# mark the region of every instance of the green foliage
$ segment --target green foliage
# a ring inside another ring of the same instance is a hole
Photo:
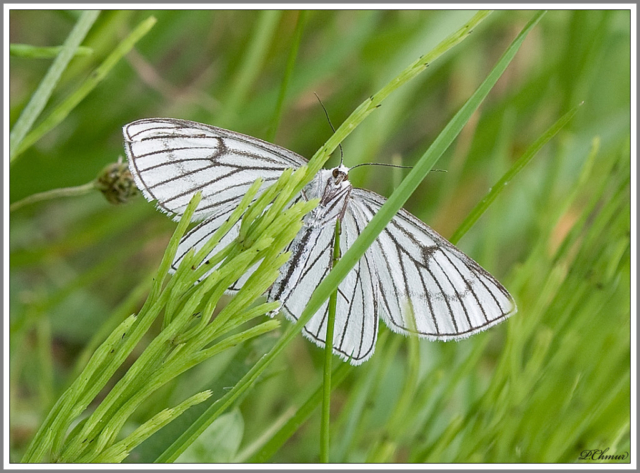
[[[499,81],[442,156],[436,166],[449,172],[430,174],[404,206],[447,237],[466,219],[479,219],[460,241],[461,248],[501,280],[514,296],[520,311],[508,321],[460,343],[433,343],[402,338],[382,327],[374,358],[356,369],[334,360],[330,462],[577,462],[582,450],[610,448],[609,454],[630,451],[630,160],[629,137],[629,11],[549,11],[531,31]],[[122,154],[120,127],[134,119],[152,116],[185,118],[228,127],[258,137],[275,136],[275,142],[310,157],[329,137],[329,128],[312,92],[317,91],[336,124],[347,121],[317,154],[312,166],[319,166],[344,138],[345,164],[392,161],[413,166],[491,72],[504,51],[535,13],[524,11],[499,11],[479,19],[471,11],[309,11],[302,22],[297,11],[102,11],[82,44],[94,53],[71,57],[37,122],[10,171],[10,201],[15,202],[36,193],[83,185]],[[265,364],[260,357],[283,339],[263,335],[207,358],[208,325],[194,321],[179,333],[194,349],[192,358],[168,358],[180,376],[165,376],[156,391],[148,392],[122,369],[94,372],[95,386],[77,375],[115,351],[132,373],[169,355],[161,340],[199,289],[165,300],[167,310],[133,338],[120,339],[126,324],[140,324],[126,316],[151,310],[143,301],[163,299],[158,284],[149,289],[149,275],[158,266],[175,225],[143,200],[112,208],[98,192],[26,206],[10,214],[11,460],[20,461],[54,404],[77,416],[86,405],[86,413],[67,429],[44,432],[29,454],[44,459],[50,444],[68,454],[67,461],[84,458],[71,443],[101,418],[114,423],[92,461],[150,461],[169,456],[170,446],[195,424],[204,434],[190,447],[196,461],[318,462],[323,352],[297,335]],[[66,11],[10,11],[12,42],[46,47],[64,44],[79,17]],[[11,56],[11,119],[13,127],[48,71],[48,61]],[[398,179],[384,168],[362,167],[349,175],[354,184],[390,196]],[[215,324],[228,325],[252,297],[219,299]],[[258,246],[276,211],[243,229],[246,244]],[[206,459],[200,442],[224,429],[236,432]],[[410,81],[384,89],[402,70],[416,70]],[[558,131],[553,126],[584,100],[574,117]],[[503,176],[510,177],[496,200],[490,191]],[[457,35],[466,23],[475,21],[472,34]],[[289,182],[291,192],[306,179],[299,174]],[[72,416],[49,417],[67,426]],[[473,210],[485,196],[490,206]]]
[[[225,414],[221,416],[206,429],[203,433],[183,454],[178,457],[177,463],[229,463],[233,462],[237,455],[242,439],[244,428],[244,421],[242,415],[237,408],[231,412]]]
[[[10,160],[13,162],[18,153],[18,150],[25,136],[44,108],[67,65],[78,49],[80,44],[84,39],[87,33],[97,18],[100,12],[95,10],[84,12],[53,62],[46,75],[22,113],[20,117],[13,127],[10,138],[11,142],[10,149]]]

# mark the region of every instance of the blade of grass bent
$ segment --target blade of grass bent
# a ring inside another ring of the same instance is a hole
[[[157,463],[174,461],[200,434],[258,378],[268,365],[290,342],[320,307],[364,253],[368,247],[400,208],[459,132],[472,114],[486,96],[511,61],[530,30],[536,25],[545,11],[536,14],[515,39],[479,88],[448,124],[400,186],[367,226],[348,251],[314,292],[305,310],[298,321],[286,331],[269,353],[262,357],[242,379],[224,396],[217,401],[166,450],[154,461]],[[333,145],[334,141],[344,124],[314,157],[317,161],[329,149],[335,149],[341,138]],[[361,112],[368,116],[366,108],[372,103],[370,98],[352,114],[356,125],[365,117],[358,118]],[[346,136],[355,125],[352,123],[343,132]],[[312,159],[309,164],[310,169],[319,164]],[[397,82],[398,77],[391,82]]]

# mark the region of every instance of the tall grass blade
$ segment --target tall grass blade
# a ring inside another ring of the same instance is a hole
[[[555,136],[562,128],[568,124],[582,104],[582,102],[565,114],[536,140],[490,190],[486,196],[476,205],[449,240],[455,245],[460,239],[473,225],[478,220],[491,204],[522,169],[528,164],[541,148]]]

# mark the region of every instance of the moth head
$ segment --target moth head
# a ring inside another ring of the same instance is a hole
[[[334,179],[334,184],[337,185],[344,181],[348,181],[348,174],[349,168],[341,164],[341,165],[337,167],[332,170],[332,176]]]

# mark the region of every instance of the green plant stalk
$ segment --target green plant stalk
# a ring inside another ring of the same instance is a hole
[[[16,57],[20,57],[40,59],[47,59],[56,57],[59,53],[63,51],[64,46],[44,47],[39,47],[26,44],[20,44],[12,43],[10,46],[10,55]],[[72,57],[89,56],[93,53],[93,49],[89,47],[78,46],[74,52]]]
[[[592,213],[605,194],[609,179],[603,179],[600,185],[595,189],[589,189],[590,200],[583,208],[582,213],[560,245],[549,264],[549,274],[553,275],[559,272],[558,267],[566,267],[570,265],[570,258],[576,258],[577,254],[572,257],[568,252],[582,236],[588,223],[593,217]],[[549,258],[546,254],[546,246],[542,242],[532,252],[516,275],[514,282],[516,288],[526,287],[527,275],[533,273],[539,261],[545,261]],[[500,358],[496,371],[497,377],[507,379],[511,364],[513,359],[522,356],[514,347],[518,346],[522,337],[517,331],[511,331],[504,352],[509,354]],[[590,160],[595,159],[597,148],[592,147],[578,179],[584,185],[590,172]],[[496,396],[501,386],[494,384],[485,398],[489,399]],[[609,163],[602,175],[609,176],[612,168],[615,164]],[[600,213],[596,221],[607,211],[606,206]],[[579,295],[579,291],[574,289],[567,292]],[[573,303],[578,303],[581,299],[576,297]],[[531,318],[527,318],[520,323],[524,323]],[[614,198],[609,202],[617,202]],[[563,313],[571,313],[566,309]],[[536,319],[530,323],[532,327]],[[617,213],[615,207],[612,213]],[[541,241],[546,242],[546,238]],[[549,286],[548,282],[545,287]]]
[[[323,386],[323,398],[320,439],[320,461],[323,463],[329,463],[330,435],[330,404],[332,387],[331,383],[333,348],[333,344],[338,288],[336,287],[329,299],[328,313],[325,343],[325,356]],[[340,220],[338,219],[335,226],[332,266],[336,264],[340,258]]]
[[[369,402],[375,381],[382,368],[383,363],[375,361],[373,365],[364,365],[362,371],[367,370],[364,374],[354,379],[354,383],[350,390],[350,397],[342,412],[335,428],[339,429],[340,435],[332,452],[336,463],[342,463],[346,462],[347,452],[351,450],[357,428]],[[390,331],[383,329],[377,341],[376,348],[384,353],[389,353],[393,351],[386,348],[389,337]],[[341,366],[346,365],[346,363],[342,363]],[[399,337],[392,337],[396,339]]]
[[[246,238],[249,242],[255,239],[264,232],[267,226],[274,220],[280,219],[280,224],[285,225],[289,214],[282,211],[289,203],[294,196],[298,194],[298,188],[307,184],[304,179],[307,175],[307,169],[302,167],[294,172],[286,183],[282,191],[276,198],[271,206],[261,216],[257,218],[255,222],[247,232]],[[317,201],[312,200],[308,203],[315,202],[313,206],[317,205]]]
[[[83,12],[78,21],[64,43],[58,55],[51,65],[42,81],[18,119],[10,133],[10,163],[13,163],[16,157],[25,137],[46,105],[61,76],[91,27],[99,15],[100,10],[90,10]]]
[[[574,315],[578,315],[587,307],[591,312],[594,322],[605,306],[611,312],[611,297],[615,292],[605,293],[595,290],[591,284],[584,280],[586,268],[602,268],[601,263],[608,261],[607,254],[594,251],[593,245],[597,245],[597,241],[592,241],[590,237],[597,235],[601,238],[611,239],[611,228],[617,227],[609,220],[612,215],[620,216],[623,221],[628,221],[627,215],[619,212],[619,205],[626,202],[628,197],[622,194],[614,197],[596,192],[601,197],[605,197],[605,205],[594,218],[592,214],[587,221],[576,224],[578,231],[571,246],[573,251],[566,253],[560,260],[554,258],[541,261],[546,266],[552,266],[551,276],[558,274],[562,275],[562,268],[558,269],[558,264],[571,268],[567,275],[562,286],[557,292],[558,296],[551,306],[547,310],[547,317],[551,316],[554,320],[554,331],[551,335],[555,337],[558,331],[564,326],[575,321]],[[490,430],[482,427],[483,434],[473,449],[480,450],[483,442],[493,438],[497,429],[502,430],[505,426],[498,416],[494,415],[495,420]],[[563,432],[557,431],[553,434],[553,440],[548,444],[557,445],[556,441],[561,439],[563,445],[568,441],[570,446],[580,432],[574,430],[567,441],[567,430]],[[484,407],[479,410],[489,411],[495,408],[495,396],[492,392],[490,396],[483,396]],[[532,323],[523,332],[529,334],[533,342],[537,342],[534,336],[538,326]],[[575,422],[572,428],[576,429],[580,423],[585,422],[581,429],[593,421],[593,417],[585,419],[584,415],[579,415],[579,422]],[[602,173],[597,179],[605,180],[610,186],[612,179],[620,178],[614,174]],[[597,394],[597,402],[589,412],[590,414],[603,407],[605,401]],[[553,350],[552,362],[556,362],[560,356],[567,357],[567,351]],[[557,452],[551,452],[548,448],[543,451],[542,458],[554,461],[550,455],[557,455],[553,458],[559,458]],[[500,365],[505,366],[513,354],[503,352],[501,356]],[[594,185],[592,184],[582,190],[592,196]],[[506,379],[511,379],[508,374],[496,372],[496,376]],[[511,400],[510,390],[504,388],[505,398]],[[547,283],[545,278],[545,290],[549,292],[551,284]],[[609,371],[597,365],[594,370],[601,371]],[[604,389],[609,392],[616,392],[609,385]],[[583,392],[580,397],[581,402],[587,402]],[[506,405],[506,416],[510,412],[510,408]],[[524,354],[519,352],[520,359],[525,359]],[[556,348],[565,348],[565,342]],[[504,416],[505,412],[500,410],[499,415]],[[586,210],[582,213],[590,214],[590,210]],[[579,264],[570,265],[571,260]],[[522,352],[523,343],[518,349]],[[515,408],[518,404],[514,403],[511,408]],[[596,392],[602,392],[596,387]],[[513,331],[517,333],[524,330]],[[534,268],[540,270],[540,266]],[[560,312],[560,318],[556,317]],[[571,346],[567,350],[573,350]],[[519,372],[522,368],[516,368]]]
[[[231,317],[237,311],[237,307],[245,304],[251,301],[255,293],[261,294],[267,289],[270,284],[271,277],[276,278],[280,267],[287,260],[288,255],[284,254],[280,254],[286,245],[297,235],[301,225],[298,221],[297,225],[281,226],[274,225],[274,228],[283,228],[284,232],[279,242],[274,242],[269,249],[268,253],[256,271],[246,282],[230,303],[219,313],[213,321],[192,339],[191,343],[195,346],[200,347],[204,346],[220,334],[220,331]],[[256,283],[260,283],[261,281],[262,285],[256,287]],[[296,211],[295,205],[290,211]],[[265,277],[266,272],[269,276]]]
[[[537,139],[490,190],[488,194],[476,205],[449,240],[455,245],[463,235],[470,229],[499,195],[521,170],[527,165],[543,146],[553,138],[562,128],[568,124],[582,104],[582,102],[565,114]]]
[[[257,305],[234,317],[232,321],[224,327],[224,330],[217,331],[216,336],[221,336],[233,330],[247,322],[255,318],[269,313],[279,309],[281,304],[277,302],[269,302]]]
[[[545,232],[538,241],[546,241],[554,228],[554,224],[568,211],[575,200],[579,191],[590,176],[592,171],[594,162],[600,146],[600,139],[596,136],[592,141],[591,150],[584,161],[578,178],[572,187],[572,191],[560,205],[557,205],[557,198],[554,188],[558,186],[563,179],[561,176],[561,159],[553,159],[546,177],[545,186],[541,195],[546,196],[546,202],[541,205],[551,211],[546,212],[539,224],[545,231]]]
[[[45,120],[27,135],[19,143],[15,145],[11,154],[11,163],[22,153],[64,120],[73,109],[105,78],[122,57],[128,53],[140,39],[146,35],[156,22],[155,17],[149,17],[138,25],[134,31],[121,42],[99,67],[95,69],[85,81],[74,92],[55,108]]]
[[[543,235],[541,235],[535,247],[531,250],[527,259],[518,269],[511,285],[515,292],[519,292],[526,282],[526,276],[530,275],[534,272],[533,268],[537,262],[546,259],[548,240],[553,229],[557,224],[560,218],[568,211],[575,201],[587,181],[591,177],[593,170],[593,165],[596,159],[600,145],[600,139],[597,137],[592,140],[592,147],[581,169],[580,174],[571,194],[560,206],[556,206],[553,210],[553,214],[548,220],[548,225]],[[566,242],[571,239],[572,232],[569,232],[555,251],[556,255],[561,254]],[[591,193],[591,202],[595,203],[599,198],[602,193],[596,190]],[[609,173],[610,169],[606,169],[605,174]],[[588,204],[585,208],[592,208]],[[586,214],[590,214],[587,210]]]
[[[374,395],[382,390],[382,384],[384,379],[391,370],[398,351],[403,342],[402,337],[392,337],[388,347],[381,355],[377,362],[381,367],[376,371],[374,380],[372,384],[371,391]],[[394,447],[383,435],[379,435],[370,445],[365,460],[366,463],[383,462],[392,456]]]
[[[185,234],[187,229],[191,222],[190,221],[201,199],[201,193],[197,192],[192,198],[179,222],[177,227],[166,249],[156,274],[153,279],[151,291],[140,312],[141,314],[149,307],[153,305],[160,294],[164,281],[168,274],[169,270],[177,252],[181,238]],[[174,284],[175,278],[169,282],[168,290]]]
[[[184,360],[177,360],[177,362],[186,366],[177,368],[183,371],[194,366],[199,363],[226,349],[239,344],[245,341],[276,329],[280,326],[280,321],[271,319],[260,324],[245,331],[227,338],[218,343],[195,354]],[[255,316],[262,316],[267,314],[263,312]]]
[[[270,129],[265,140],[272,142],[275,140],[276,133],[281,119],[283,106],[291,77],[293,73],[298,51],[301,41],[302,34],[308,13],[306,9],[298,12],[297,21],[285,70],[285,74],[282,81],[276,106]]]
[[[594,190],[590,193],[590,199],[578,221],[573,226],[554,255],[556,261],[564,257],[571,247],[584,231],[585,226],[587,226],[592,216],[592,214],[606,194],[609,183],[607,179],[602,180],[598,189]],[[620,161],[611,163],[610,161],[605,171],[606,175],[611,175],[615,166],[627,166],[628,164],[623,164],[624,161],[628,161],[628,157],[623,157]]]
[[[227,323],[233,317],[238,315],[240,308],[245,306],[255,299],[255,294],[262,294],[272,283],[275,278],[280,267],[287,260],[281,256],[274,262],[272,267],[262,265],[243,286],[233,299],[216,317],[210,324],[202,323],[202,319],[209,321],[218,300],[231,285],[242,276],[265,251],[256,256],[246,251],[225,265],[234,269],[220,281],[205,305],[200,323],[183,334],[178,335],[174,340],[174,344],[183,343],[198,337],[190,347],[196,347],[201,348],[220,335],[222,330],[229,331]],[[255,287],[254,281],[261,282],[261,286]],[[213,275],[207,278],[201,285],[205,285]],[[272,241],[272,238],[265,238],[264,242]],[[274,252],[270,247],[268,253]],[[269,246],[265,244],[263,251]]]
[[[271,228],[288,228],[287,233],[291,236],[279,237],[280,243],[273,243],[270,252],[271,257],[266,257],[260,267],[245,284],[242,289],[206,329],[203,324],[198,328],[179,337],[177,341],[191,339],[190,349],[201,348],[220,334],[218,329],[224,329],[229,316],[233,314],[236,306],[249,301],[244,294],[249,294],[249,299],[254,291],[251,287],[254,281],[260,281],[262,277],[264,286],[265,282],[278,274],[273,274],[284,262],[283,257],[277,256],[277,252],[284,247],[295,234],[300,224],[292,220],[301,213],[305,213],[314,204],[307,203],[294,205],[278,218],[286,218],[287,225],[274,224]],[[228,220],[196,255],[197,264],[210,252],[211,245],[217,243],[219,239],[237,221],[260,187],[262,180],[257,180],[244,197],[240,205]],[[271,200],[276,193],[272,190],[286,192],[291,172],[285,172],[275,185],[266,190],[247,211],[242,224],[248,219],[255,219],[258,214],[254,208],[265,209],[270,202],[262,197],[267,194]],[[230,249],[229,255],[237,254],[240,246],[234,242],[208,260],[212,267],[219,262],[218,255],[225,253]],[[203,274],[200,267],[195,273],[193,280],[187,279],[185,284],[192,284],[201,278]],[[205,306],[203,311],[205,315],[213,311],[215,296]],[[224,291],[234,281],[230,279],[220,285],[218,289]],[[265,269],[269,270],[270,275],[264,276]],[[258,288],[260,293],[264,292],[265,288]],[[182,268],[178,268],[177,276]],[[204,284],[208,284],[209,276]],[[264,239],[268,235],[262,235]],[[276,255],[276,261],[272,257]],[[235,274],[238,278],[241,274]],[[199,338],[194,339],[197,334]]]
[[[477,367],[477,361],[489,342],[489,338],[485,337],[478,342],[469,353],[467,357],[454,367],[450,374],[448,371],[446,380],[440,380],[438,383],[433,383],[425,384],[421,394],[417,399],[416,405],[420,405],[422,399],[434,400],[430,405],[429,411],[426,412],[417,428],[420,432],[424,431],[437,422],[437,416],[445,407],[452,397],[454,391],[461,381],[467,376],[469,372]],[[438,440],[436,440],[412,454],[408,462],[420,462],[429,455],[429,453],[434,447]],[[473,416],[477,411],[477,405],[467,409],[467,417]],[[465,418],[463,425],[467,425],[472,419]],[[438,390],[434,393],[436,384],[438,385]]]
[[[195,255],[191,249],[185,256],[185,263],[179,266],[172,280],[177,282],[171,290],[171,296],[165,312],[163,327],[167,326],[171,321],[172,314],[176,311],[176,307],[186,290],[196,290],[195,283],[214,267],[225,259],[230,260],[238,254],[238,246],[235,241],[230,243],[224,248],[216,252],[213,256],[209,256],[225,234],[237,223],[249,206],[262,184],[262,180],[258,179],[249,188],[239,204],[229,217]],[[205,261],[201,266],[197,265]],[[272,186],[277,187],[278,183]],[[196,267],[195,272],[192,266]]]
[[[203,336],[202,339],[207,342],[218,336],[222,327],[235,315],[240,307],[246,306],[251,300],[255,298],[254,293],[260,294],[264,293],[272,283],[267,282],[273,276],[277,277],[279,269],[286,260],[289,255],[276,255],[275,259],[271,257],[277,253],[270,249],[270,255],[265,257],[264,261],[258,270],[253,274],[234,298],[217,316],[215,320],[215,326],[213,323],[202,332]],[[296,234],[292,231],[292,237]],[[231,281],[230,285],[234,282]]]
[[[269,364],[292,340],[338,285],[407,199],[415,188],[455,137],[507,67],[530,30],[537,24],[545,12],[538,12],[511,44],[487,78],[457,114],[451,120],[416,166],[377,214],[349,250],[314,292],[305,310],[298,321],[286,331],[269,353],[262,357],[240,381],[224,396],[211,406],[166,450],[154,462],[173,462],[235,399],[251,386]],[[314,156],[309,163],[307,179],[311,179],[321,167],[340,141],[352,131],[370,112],[369,107],[382,99],[402,84],[427,67],[420,61],[410,66],[372,98],[366,101],[354,111],[347,120]],[[472,24],[476,24],[489,14],[478,14],[458,32],[448,38],[435,48],[436,53],[426,55],[435,58],[462,40],[468,33]]]
[[[585,239],[585,244],[594,245],[596,239],[601,238],[601,234],[596,233],[598,230],[606,234],[608,223],[600,226],[596,223],[602,218],[600,214],[607,215],[609,219],[614,219],[620,216],[621,213],[628,216],[629,209],[629,196],[630,192],[631,178],[628,172],[629,167],[627,161],[627,173],[623,176],[615,176],[616,182],[616,186],[610,191],[612,195],[611,198],[612,202],[606,202],[606,207],[599,211],[595,222],[590,223],[588,232]],[[604,210],[614,207],[618,207],[611,213]],[[626,235],[628,238],[628,229],[626,229]]]
[[[444,451],[451,443],[464,426],[463,420],[460,415],[455,415],[448,426],[435,443],[424,458],[418,461],[425,463],[436,463]]]
[[[254,204],[247,212],[241,224],[239,232],[240,240],[244,242],[246,240],[249,229],[262,214],[265,209],[267,204],[274,198],[281,189],[274,185],[266,189],[256,200]],[[284,184],[290,180],[294,170],[289,168],[284,170],[278,182]]]
[[[62,197],[68,197],[86,195],[95,189],[95,181],[92,181],[85,184],[78,186],[54,189],[39,193],[33,194],[10,205],[10,213],[26,205],[42,201],[55,199]]]
[[[259,450],[281,430],[297,411],[296,406],[291,405],[274,419],[266,429],[264,429],[258,437],[252,440],[250,444],[245,446],[233,457],[232,462],[237,464],[246,463],[252,459],[258,450]],[[239,403],[243,401],[241,398]]]
[[[189,292],[193,293],[199,289],[193,285],[188,285],[184,280],[188,278],[193,268],[196,256],[194,248],[190,248],[186,253],[182,259],[181,263],[174,272],[168,288],[170,292],[170,296],[165,309],[162,328],[168,326],[172,321],[173,316],[181,310],[180,305],[184,303],[184,299],[180,296]],[[230,259],[236,255],[232,250],[234,249],[232,244],[231,244],[213,257],[217,263],[226,258]],[[174,269],[172,263],[171,269]],[[215,275],[216,278],[220,276]]]
[[[604,410],[612,403],[615,398],[625,387],[629,386],[630,378],[629,372],[628,372],[621,375],[619,380],[614,386],[608,386],[603,396],[595,406],[579,419],[572,432],[570,438],[565,437],[561,439],[560,445],[570,445],[587,429],[594,419],[601,415]],[[548,451],[544,451],[543,457],[550,458],[552,452]]]
[[[237,254],[238,248],[236,242],[232,242],[226,247],[209,257],[209,255],[218,244],[222,238],[237,222],[251,203],[262,183],[262,180],[258,179],[249,188],[239,204],[229,217],[211,237],[201,249],[195,254],[191,251],[184,257],[196,262],[201,262],[207,258],[205,262],[193,272],[190,264],[182,264],[177,270],[172,281],[179,281],[173,286],[163,322],[163,327],[168,325],[171,321],[171,317],[175,310],[181,295],[189,288],[195,290],[194,284],[202,278],[210,269],[225,259],[231,259]],[[186,271],[191,271],[190,274],[183,275]]]
[[[275,224],[270,228],[284,228],[283,233],[278,242],[273,244],[271,250],[271,257],[267,256],[258,271],[253,275],[249,279],[242,289],[231,302],[216,318],[208,327],[188,342],[198,347],[204,346],[211,339],[219,334],[219,326],[225,318],[229,318],[223,312],[231,310],[230,306],[243,295],[242,292],[251,285],[252,280],[261,269],[265,270],[273,265],[269,262],[274,259],[277,264],[276,269],[271,269],[271,273],[274,281],[279,273],[278,268],[282,264],[287,260],[289,255],[280,253],[284,248],[297,234],[300,228],[299,225],[289,225],[283,226]],[[209,425],[207,422],[208,416],[200,416],[200,420],[193,424],[189,431],[197,430],[194,439]],[[297,203],[287,211],[292,211],[297,207],[309,210],[315,206],[314,202]],[[237,398],[236,395],[225,403],[217,413],[221,413],[227,406]],[[213,408],[218,408],[218,400],[208,409],[207,413]],[[263,292],[266,286],[259,290]],[[242,394],[243,390],[236,394],[238,395]],[[178,452],[176,458],[182,453]],[[155,461],[162,461],[160,458]]]
[[[167,302],[170,293],[166,292],[161,295],[157,301],[146,310],[144,306],[137,317],[135,319],[137,323],[129,333],[127,331],[128,337],[123,336],[123,342],[116,348],[111,360],[103,367],[98,369],[88,384],[89,388],[76,403],[67,422],[80,415],[86,408],[131,352],[150,327],[159,314],[162,308]],[[59,445],[53,452],[55,459],[58,454]],[[175,233],[176,237],[180,232],[185,232],[186,226]],[[195,208],[188,209],[187,217],[189,216]],[[85,426],[80,434],[85,433],[84,429],[89,422],[85,422]],[[74,445],[73,439],[67,449]],[[66,433],[66,428],[61,430],[61,434]],[[59,437],[60,443],[65,437]],[[168,253],[175,253],[175,248]],[[93,416],[100,416],[94,412]]]
[[[228,278],[220,282],[219,283],[216,277],[220,273],[215,273],[207,278],[207,280],[216,278],[216,286],[213,290],[209,299],[200,313],[200,319],[197,324],[196,324],[185,332],[177,334],[172,341],[173,344],[178,345],[183,344],[199,333],[209,324],[215,308],[219,299],[227,289],[224,285],[230,278]],[[234,280],[229,283],[233,284]]]
[[[38,365],[37,369],[39,373],[38,380],[38,389],[41,406],[44,408],[51,408],[54,397],[53,362],[51,357],[52,347],[51,320],[46,316],[40,318],[39,322],[35,325],[36,343],[36,347],[38,358]]]
[[[402,393],[387,423],[386,430],[388,433],[386,437],[390,441],[399,437],[405,425],[408,410],[412,405],[416,392],[418,381],[420,366],[419,343],[419,338],[415,335],[411,335],[407,338],[409,357],[408,355],[407,373],[403,385]]]
[[[193,334],[192,337],[183,343],[185,353],[189,353],[194,355],[183,355],[182,359],[187,359],[190,357],[199,356],[211,348],[205,348],[209,343],[251,319],[265,314],[279,307],[279,303],[265,303],[257,306],[253,308],[235,312],[230,315],[228,324],[220,326],[216,331],[205,331],[205,329]],[[283,255],[276,261],[277,265],[272,269],[268,271],[262,271],[261,276],[264,281],[261,286],[255,286],[250,289],[255,298],[255,294],[261,294],[277,277],[279,273],[279,266],[285,262],[287,258]],[[163,364],[168,365],[169,361],[173,361],[173,353]],[[259,269],[255,274],[261,273]]]

